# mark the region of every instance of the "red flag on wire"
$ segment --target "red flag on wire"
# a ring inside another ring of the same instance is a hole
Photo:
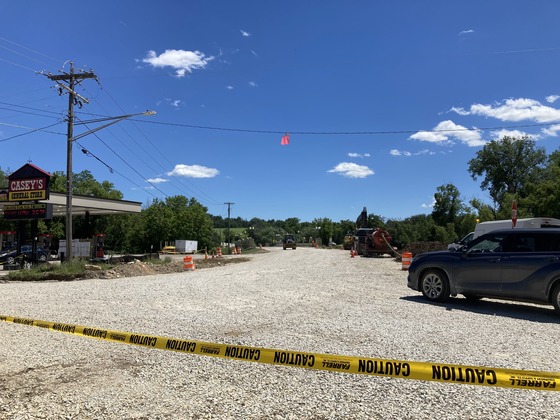
[[[290,137],[288,133],[286,133],[283,137],[282,135],[281,144],[282,145],[288,145],[290,141]]]

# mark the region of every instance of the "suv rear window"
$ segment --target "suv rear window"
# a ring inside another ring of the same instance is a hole
[[[560,252],[560,241],[558,235],[547,233],[526,233],[519,231],[509,235],[504,245],[504,251],[509,252]]]

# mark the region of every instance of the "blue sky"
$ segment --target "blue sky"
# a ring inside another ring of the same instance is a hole
[[[560,59],[560,2],[552,0],[438,1],[225,1],[98,1],[94,3],[0,0],[0,168],[14,170],[29,162],[49,172],[66,171],[66,112],[68,100],[44,74],[68,72],[71,60],[78,70],[93,70],[99,80],[85,79],[75,90],[90,102],[75,112],[79,121],[153,110],[157,115],[133,117],[75,141],[73,149],[73,171],[90,170],[99,181],[110,180],[127,200],[146,202],[180,194],[198,199],[212,214],[227,216],[226,202],[232,202],[231,217],[274,219],[298,218],[303,222],[325,217],[333,220],[356,219],[364,205],[370,212],[393,220],[430,212],[437,186],[454,183],[466,202],[475,197],[489,203],[489,197],[467,173],[468,161],[489,141],[507,135],[530,135],[549,153],[559,148],[560,121],[558,74]],[[76,135],[100,124],[76,125]],[[290,145],[280,145],[283,134],[290,133]]]

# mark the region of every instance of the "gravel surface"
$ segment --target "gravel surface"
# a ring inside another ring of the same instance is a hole
[[[394,258],[351,258],[348,251],[301,248],[284,251],[280,248],[252,256],[249,262],[175,274],[66,282],[0,283],[0,314],[177,338],[309,352],[544,371],[559,371],[557,354],[560,320],[551,307],[487,300],[472,304],[459,297],[446,304],[431,304],[406,286],[406,273]],[[335,373],[259,364],[162,351],[69,335],[0,321],[0,419],[92,419],[263,418],[294,419],[350,418],[355,419],[390,418],[423,419],[519,418],[528,419],[558,418],[560,393],[473,386]]]

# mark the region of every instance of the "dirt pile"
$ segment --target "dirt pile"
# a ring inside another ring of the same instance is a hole
[[[438,242],[432,241],[434,242],[412,242],[406,246],[403,250],[403,252],[411,252],[414,256],[422,253],[434,251],[438,251],[447,250],[447,244],[442,242]]]
[[[107,268],[100,265],[92,265],[88,266],[83,278],[88,279],[93,279],[97,278],[108,279],[159,274],[167,274],[180,272],[184,271],[184,265],[183,261],[177,261],[160,264],[156,264],[148,262],[143,262],[139,260],[134,260]],[[237,257],[235,258],[217,258],[204,260],[204,259],[194,261],[195,269],[204,269],[250,261],[249,257]]]

